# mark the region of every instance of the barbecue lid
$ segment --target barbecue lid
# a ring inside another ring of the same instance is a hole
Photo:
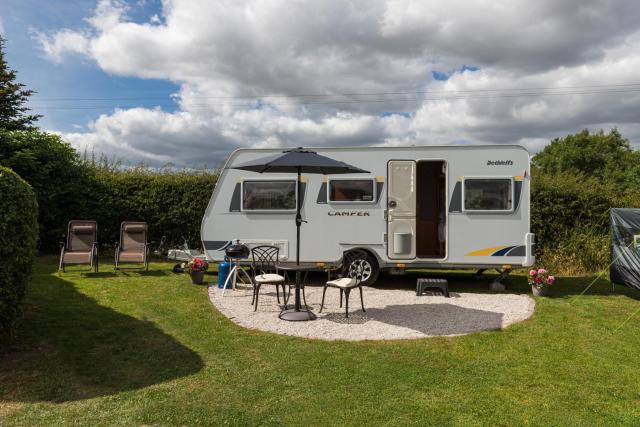
[[[249,248],[245,245],[239,244],[234,244],[229,246],[225,249],[225,253],[228,257],[237,258],[247,258],[250,252]]]

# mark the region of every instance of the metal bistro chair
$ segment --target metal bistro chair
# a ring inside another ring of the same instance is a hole
[[[259,294],[262,285],[275,285],[278,304],[280,305],[279,286],[282,286],[283,296],[283,300],[285,297],[285,278],[279,274],[278,264],[279,256],[279,248],[275,246],[265,245],[257,246],[251,249],[252,262],[251,266],[253,278],[253,288],[252,305],[254,305],[254,311],[257,311]]]
[[[326,291],[328,287],[333,287],[340,290],[340,308],[342,306],[343,292],[345,296],[345,317],[349,318],[349,298],[351,290],[357,287],[360,292],[362,311],[365,312],[363,299],[362,282],[364,271],[363,263],[367,256],[366,252],[359,250],[352,250],[344,254],[341,264],[339,278],[327,281],[324,287],[320,312],[322,312],[324,304]]]

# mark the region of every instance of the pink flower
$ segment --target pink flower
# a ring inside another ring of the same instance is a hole
[[[546,272],[548,271],[543,268],[542,268],[538,270],[538,274],[543,274],[548,273]]]
[[[534,269],[530,270],[529,274],[530,276],[534,276],[537,275],[538,272]]]
[[[549,276],[548,277],[548,282],[549,284],[553,284],[555,281],[555,277],[551,275]]]

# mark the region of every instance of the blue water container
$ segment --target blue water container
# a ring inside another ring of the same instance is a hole
[[[222,289],[224,286],[224,284],[228,277],[231,265],[227,257],[225,257],[223,262],[218,265],[218,288]],[[230,281],[227,287],[228,288],[232,285]]]

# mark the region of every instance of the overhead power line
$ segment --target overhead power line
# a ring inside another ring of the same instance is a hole
[[[530,91],[556,91],[576,89],[609,88],[640,87],[640,82],[636,83],[608,84],[543,87],[513,88],[479,89],[471,89],[451,91],[447,90],[414,90],[383,92],[363,92],[341,93],[320,93],[286,94],[246,95],[228,96],[192,96],[191,99],[242,99],[253,100],[273,98],[294,98],[315,97],[319,98],[334,97],[369,96],[404,95],[436,94],[441,93],[446,94],[469,93],[495,92]],[[174,100],[174,94],[167,96],[134,96],[112,97],[82,97],[42,98],[34,97],[34,100],[43,101],[104,101],[131,100]]]
[[[463,90],[457,91],[429,91],[335,94],[273,95],[261,97],[195,97],[191,99],[209,99],[213,102],[201,103],[180,102],[180,106],[190,109],[205,109],[217,106],[244,107],[250,108],[260,104],[266,99],[273,99],[266,103],[272,106],[318,105],[338,105],[380,103],[404,103],[449,100],[495,99],[506,98],[582,95],[617,93],[631,93],[640,92],[640,83],[623,84],[570,86],[551,88],[501,89]],[[138,104],[124,105],[120,104],[90,105],[82,104],[72,105],[36,104],[30,106],[35,109],[48,110],[87,110],[94,109],[150,107]],[[165,102],[177,103],[175,99],[166,97],[162,98],[128,97],[130,98],[59,98],[55,101],[91,101],[96,102],[126,100],[159,100]],[[307,99],[297,99],[303,96]],[[45,99],[33,100],[37,102]]]

